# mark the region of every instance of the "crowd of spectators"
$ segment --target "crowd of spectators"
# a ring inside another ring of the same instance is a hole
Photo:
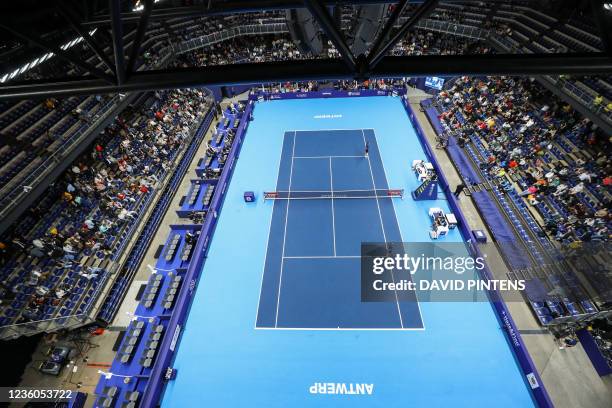
[[[117,237],[140,216],[141,203],[157,188],[161,180],[172,167],[172,162],[197,123],[196,117],[205,112],[210,105],[206,95],[198,90],[177,90],[165,92],[155,92],[152,105],[120,115],[114,123],[106,128],[89,151],[72,164],[62,177],[49,187],[52,209],[47,201],[30,209],[20,224],[0,238],[0,271],[2,279],[0,298],[3,304],[10,304],[19,293],[30,295],[18,321],[38,320],[45,305],[57,306],[70,294],[76,282],[95,280],[104,271],[97,267],[76,268],[85,256],[108,259],[117,243]],[[25,279],[18,273],[25,265],[31,268]],[[56,208],[61,210],[53,220],[47,217]],[[48,279],[59,274],[67,279]],[[29,230],[23,225],[34,225]],[[69,272],[77,270],[78,274]]]
[[[61,179],[50,187],[49,194],[61,201],[61,213],[55,218],[70,221],[50,225],[43,231],[32,227],[49,223],[42,205],[29,210],[29,229],[19,225],[12,231],[0,238],[0,298],[5,305],[26,287],[31,295],[21,319],[30,320],[39,317],[42,306],[49,303],[58,304],[73,289],[61,279],[52,285],[47,282],[57,269],[70,270],[85,255],[107,257],[111,254],[117,234],[139,215],[134,206],[154,189],[189,132],[195,116],[205,108],[204,95],[197,91],[158,92],[152,109],[136,114],[145,121],[128,122],[123,115],[99,137],[89,154],[80,158]],[[559,101],[527,79],[503,78],[473,78],[463,77],[449,89],[438,94],[438,101],[446,110],[439,118],[457,132],[459,143],[469,143],[466,134],[475,134],[486,143],[491,153],[483,170],[494,177],[518,176],[520,192],[532,206],[551,198],[569,211],[570,217],[544,218],[545,229],[558,240],[607,240],[610,235],[610,188],[612,172],[610,141],[587,119],[581,118],[570,106]],[[174,66],[200,66],[338,57],[337,51],[329,42],[320,56],[301,53],[286,34],[234,38],[197,51],[177,56]],[[461,54],[493,52],[483,42],[417,29],[412,31],[392,49],[392,55]],[[339,81],[327,84],[315,82],[284,83],[268,87],[274,92],[318,90],[322,86],[344,90],[387,89],[391,86],[405,86],[406,82],[378,79],[367,81]],[[564,160],[556,154],[552,162],[546,159],[560,136],[593,151],[592,160]],[[20,267],[17,259],[30,261],[41,258],[53,260],[49,269],[31,267],[26,280],[16,280],[13,271]],[[236,24],[219,18],[208,22],[202,34]],[[79,270],[78,280],[95,280],[102,271],[91,268]],[[80,120],[88,121],[87,113],[75,110],[71,113]],[[584,202],[583,193],[595,197],[596,207]],[[49,99],[43,103],[51,110],[62,102]],[[189,39],[196,34],[179,32],[175,35]],[[506,26],[496,25],[495,30],[511,30]],[[147,52],[144,59],[153,60],[156,56]],[[252,16],[242,23],[253,22]],[[34,237],[28,231],[39,231]],[[465,121],[458,120],[461,113]]]
[[[315,55],[308,53],[301,53],[288,35],[266,35],[236,38],[222,43],[215,44],[192,53],[181,54],[173,64],[179,67],[223,65],[241,63],[257,63],[261,62],[311,59],[322,58],[339,58],[338,52],[331,43],[326,44],[323,53],[319,55]],[[400,41],[392,51],[392,55],[423,55],[427,54],[438,55],[470,53],[487,53],[491,51],[484,43],[476,40],[424,30],[416,29],[409,32],[404,40]],[[402,86],[413,83],[408,80],[373,79],[364,81],[342,80],[328,83],[315,81],[278,83],[264,86],[267,91],[276,92],[315,91],[322,87],[333,88],[339,90],[388,89],[393,86]]]
[[[129,123],[126,115],[122,115],[104,131],[90,151],[71,166],[64,176],[49,187],[47,197],[57,197],[59,201],[43,199],[41,205],[31,208],[18,224],[0,238],[0,301],[4,307],[13,304],[19,294],[27,293],[27,301],[22,313],[13,321],[27,321],[41,319],[46,305],[58,306],[71,292],[75,283],[85,280],[94,282],[104,271],[94,268],[80,268],[76,279],[63,279],[69,276],[85,255],[107,258],[111,255],[117,235],[140,214],[133,208],[158,184],[160,175],[168,170],[168,163],[188,133],[196,111],[200,111],[203,95],[199,92],[176,91],[169,94],[156,92],[157,101],[151,110],[137,113],[136,117],[149,117],[148,121]],[[219,65],[233,63],[305,58],[287,38],[268,36],[239,38],[197,53],[191,53],[178,58],[176,65],[187,63]],[[40,102],[45,109],[52,111],[62,106],[63,101],[51,98]],[[85,123],[91,120],[87,112],[76,108],[68,112],[77,120]],[[49,216],[48,206],[61,208],[53,220]],[[363,86],[347,82],[340,85],[345,88]],[[330,48],[327,55],[334,56],[335,50]],[[37,70],[28,74],[36,78]],[[154,55],[144,55],[151,60]],[[30,270],[23,273],[26,265]],[[377,80],[376,86],[384,83]],[[53,279],[59,274],[61,279]],[[95,100],[101,102],[102,96]]]
[[[301,60],[304,59],[317,58],[317,56],[301,53],[287,35],[268,35],[266,36],[256,36],[240,37],[220,43],[214,44],[209,47],[195,51],[197,52],[183,54],[178,58],[176,64],[179,66],[198,66],[223,65],[241,63],[254,63],[272,61]],[[334,55],[331,50],[329,55]]]
[[[115,107],[111,100],[112,95],[97,95],[93,96],[77,96],[62,98],[48,98],[42,101],[34,100],[0,102],[0,188],[2,192],[0,197],[10,193],[29,175],[24,170],[34,171],[33,167],[26,168],[31,162],[45,160],[49,161],[51,156],[62,156],[64,149],[69,150],[70,144],[78,140],[74,135],[85,130],[98,119]],[[40,80],[44,78],[75,76],[84,74],[83,69],[56,57],[52,57],[8,80]],[[135,65],[136,70],[143,64],[151,68],[157,67],[162,57],[160,53],[162,42],[146,46]],[[84,41],[80,41],[71,48],[71,52],[77,53],[88,62],[94,54]],[[25,155],[26,160],[8,163],[12,157],[20,155]],[[8,149],[10,154],[5,154]]]
[[[97,140],[89,153],[74,163],[61,179],[50,186],[48,194],[59,199],[59,203],[45,201],[43,205],[28,210],[25,222],[21,223],[0,238],[0,267],[1,275],[0,298],[5,305],[10,304],[18,293],[29,293],[28,303],[18,320],[25,321],[40,318],[43,307],[48,304],[58,305],[72,291],[69,283],[75,280],[54,279],[52,285],[49,278],[58,275],[58,270],[69,271],[79,264],[84,255],[105,258],[110,256],[120,231],[139,215],[135,205],[158,184],[160,175],[168,170],[168,164],[188,132],[203,97],[201,93],[176,91],[170,94],[159,93],[152,111],[138,112],[137,117],[150,117],[144,122],[128,123],[125,115],[120,116]],[[337,51],[329,43],[322,56],[303,55],[288,37],[269,35],[236,38],[200,51],[181,55],[174,65],[221,65],[233,63],[273,61],[337,57]],[[369,89],[387,89],[393,82],[379,79],[370,81],[340,81],[326,85],[343,90]],[[427,44],[423,49],[407,48],[403,52],[425,53],[438,51],[437,47],[448,44],[437,35],[427,35]],[[320,86],[317,82],[281,84],[272,88],[279,91],[296,90],[316,90]],[[96,280],[103,271],[93,268],[79,269],[77,280]],[[23,274],[15,273],[24,265],[37,265],[36,259],[52,260],[43,267],[32,266],[24,280]],[[86,123],[90,120],[87,112],[76,108],[70,111],[76,120]],[[50,205],[61,205],[61,212],[51,221],[44,208]],[[62,105],[62,100],[48,99],[41,102],[46,109],[53,110]],[[426,41],[421,34],[413,33],[410,41],[415,44]],[[395,85],[404,85],[403,81],[393,81]],[[155,55],[145,55],[150,60]]]
[[[561,101],[528,78],[497,77],[479,78],[462,77],[449,89],[438,94],[437,101],[445,109],[440,118],[457,138],[460,147],[470,142],[469,134],[478,137],[485,143],[490,154],[482,168],[493,178],[498,178],[511,188],[517,188],[528,203],[536,208],[541,204],[560,206],[564,212],[542,213],[544,228],[556,240],[570,242],[609,239],[612,216],[610,212],[612,177],[611,143],[610,136],[601,131],[588,119],[582,117],[568,104]]]
[[[420,29],[416,29],[411,31],[392,49],[391,54],[396,56],[413,55],[455,55],[478,54],[492,53],[492,49],[483,42],[469,38],[450,35]]]
[[[277,35],[251,36],[239,37],[201,49],[195,52],[182,54],[177,60],[177,66],[199,66],[222,65],[241,63],[256,63],[261,62],[329,58],[340,58],[338,52],[330,42],[326,43],[321,54],[301,53],[288,34]],[[492,50],[484,43],[477,40],[441,33],[418,29],[414,29],[407,34],[405,38],[396,45],[391,52],[394,55],[443,55],[488,53]]]
[[[264,91],[270,93],[301,92],[320,91],[318,90],[330,89],[342,91],[377,90],[390,90],[399,87],[404,87],[412,83],[409,78],[403,79],[389,79],[378,78],[361,81],[353,80],[323,81],[301,81],[277,83],[266,84],[263,88],[253,88],[252,92]]]

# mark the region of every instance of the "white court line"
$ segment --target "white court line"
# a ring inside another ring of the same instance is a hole
[[[386,168],[384,164],[383,156],[378,145],[377,140],[376,133],[374,129],[366,129],[372,131],[374,135],[374,139],[381,162],[385,176],[385,178],[389,184],[390,180],[387,176]],[[415,290],[415,297],[417,305],[417,309],[418,309],[423,327],[423,331],[425,328],[425,324],[420,306],[420,303],[417,296],[417,292]],[[398,218],[397,217],[397,212],[395,208],[395,202],[392,202],[395,214],[395,220],[399,230],[400,234],[401,242],[403,242],[403,236]]]
[[[382,230],[385,244],[385,247],[387,243],[387,240],[385,231],[381,212],[378,197],[376,197],[376,201]],[[397,291],[393,291],[396,298],[396,303],[401,327],[404,328],[399,301],[397,294]],[[374,190],[376,190],[376,186],[374,178],[370,159],[369,154],[367,157],[368,163],[373,185]],[[362,134],[364,145],[367,143],[364,133],[362,129]],[[391,271],[392,279],[395,285],[394,275],[392,269]]]
[[[425,326],[419,303],[417,298],[417,306],[420,314],[423,327],[415,328],[404,328],[401,315],[400,316],[401,328],[306,328],[276,327],[277,323],[280,298],[281,283],[279,280],[279,291],[277,299],[277,306],[275,327],[258,327],[255,324],[255,330],[287,330],[298,331],[302,330],[313,331],[329,331],[333,330],[354,331],[425,331]],[[283,259],[315,259],[319,258],[323,259],[330,258],[361,258],[361,256],[303,256],[283,257]],[[294,130],[294,143],[293,150],[295,150],[295,144],[296,132],[315,132],[329,130],[360,130],[365,142],[364,130],[371,130],[375,134],[374,128],[364,129],[336,129],[314,130]],[[382,153],[379,152],[384,173],[386,178],[386,169],[382,160]],[[368,158],[372,180],[375,188],[370,159]],[[260,287],[260,298],[263,285],[264,273],[263,272]],[[386,236],[384,230],[384,226],[381,219],[381,225],[386,243]],[[293,159],[298,158],[292,155],[291,174],[293,168]],[[395,220],[402,236],[401,228],[397,219]],[[285,236],[287,223],[288,206],[285,223]],[[304,190],[304,192],[321,192],[316,190]],[[282,259],[281,262],[281,281],[283,272],[282,265]],[[284,255],[285,238],[283,240],[283,253]],[[257,316],[258,318],[259,298],[257,306]],[[332,156],[322,156],[317,158],[327,158]],[[265,257],[264,259],[264,272],[265,270]],[[379,207],[379,216],[381,217],[380,209]],[[271,217],[270,224],[271,225],[273,216]],[[280,162],[278,172],[280,173]],[[290,173],[290,186],[291,184],[291,175]],[[363,191],[372,191],[368,189]],[[355,156],[358,157],[365,157],[363,156]]]
[[[361,158],[366,157],[363,155],[331,155],[327,156],[295,156],[294,159],[319,159],[338,158]]]
[[[424,328],[339,328],[306,328],[284,327],[255,327],[255,330],[276,330],[299,331],[424,331]]]
[[[332,194],[331,202],[332,208],[332,222],[333,244],[333,251],[335,257],[336,255],[336,242],[335,221],[335,211],[334,207],[333,188],[333,176],[332,163],[332,159],[330,156],[329,160],[330,180],[330,187]]]
[[[277,298],[276,312],[275,319],[275,328],[278,321],[278,316],[280,300],[281,289],[283,272],[284,261],[285,245],[287,228],[290,200],[288,200],[287,203],[286,213],[283,238],[282,253],[279,282]],[[296,137],[296,132],[294,132],[293,144],[292,149],[292,155],[290,173],[289,187],[288,190],[290,196],[291,192],[291,188],[293,167],[293,155],[295,151]]]
[[[361,258],[361,256],[357,255],[356,256],[344,255],[335,255],[333,256],[286,256],[283,258],[288,259],[336,259],[355,258]]]
[[[287,197],[265,198],[268,200],[311,200],[332,199],[331,192],[326,192],[320,196],[308,197]],[[333,197],[334,200],[341,199],[374,199],[372,198],[381,199],[393,199],[399,196],[379,195],[374,195],[352,196],[347,196],[337,195]],[[343,192],[336,191],[336,193],[341,193]]]
[[[267,258],[268,247],[269,243],[271,227],[274,216],[274,206],[270,218],[268,232],[268,236],[266,242],[264,258],[262,269],[260,287],[256,310],[255,325],[253,326],[257,327],[257,323],[259,307],[261,299],[261,295],[263,287],[263,282],[265,273],[265,269]],[[281,154],[279,155],[279,159],[277,173],[277,183],[280,175],[281,164],[282,160],[282,154],[284,150],[284,146],[286,138],[283,135],[283,142],[281,148]]]
[[[292,190],[291,193],[329,193],[329,190]],[[371,193],[372,189],[352,189],[350,190],[336,190],[337,193],[341,193],[345,191],[352,191],[350,192],[359,191],[367,191]],[[275,191],[280,193],[285,192],[289,193],[289,191],[287,190],[278,190],[280,191]],[[296,197],[292,197],[293,200]],[[366,156],[361,156],[364,157]]]
[[[359,129],[351,128],[334,128],[330,129],[309,129],[307,130],[293,129],[289,131],[298,132],[317,132],[336,131],[356,131],[371,130],[375,130],[372,128],[357,128]]]

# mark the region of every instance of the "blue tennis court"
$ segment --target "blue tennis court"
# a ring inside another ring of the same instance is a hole
[[[534,407],[530,392],[489,303],[398,302],[393,302],[361,303],[359,296],[359,266],[352,265],[350,257],[359,255],[361,240],[430,242],[428,209],[435,206],[449,211],[445,197],[426,202],[412,200],[409,193],[420,185],[410,167],[413,160],[426,158],[423,149],[399,99],[391,97],[291,100],[258,102],[233,175],[194,297],[187,322],[176,344],[176,379],[166,384],[162,407],[204,406],[229,407]],[[263,191],[281,190],[371,190],[375,188],[405,189],[405,199],[373,199],[263,200]],[[447,242],[463,242],[457,228],[443,239]],[[258,201],[248,204],[243,201],[244,191],[255,191]],[[369,158],[364,158],[364,136],[369,142]],[[282,266],[282,286],[280,280],[283,251],[287,262]]]
[[[287,199],[277,199],[274,204],[257,318],[257,328],[322,329],[371,329],[376,328],[415,329],[423,327],[416,298],[402,300],[396,295],[396,302],[362,302],[359,276],[361,242],[402,242],[392,199],[398,200],[382,194],[389,189],[374,131],[370,129],[342,130],[285,131],[276,190],[285,194]]]

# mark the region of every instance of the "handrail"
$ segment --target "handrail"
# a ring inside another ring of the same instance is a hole
[[[48,332],[59,329],[67,329],[83,325],[85,321],[93,322],[97,312],[92,313],[92,309],[98,301],[100,293],[106,288],[110,273],[105,273],[98,283],[83,313],[77,315],[63,316],[23,323],[0,326],[0,339],[6,339],[43,332]],[[106,120],[103,116],[109,113],[117,102],[124,98],[117,95],[107,102],[93,117],[97,119],[93,126],[83,125],[75,132],[33,172],[24,179],[37,182],[45,176],[50,162],[57,162],[72,151],[77,142],[85,132],[95,127],[102,120]],[[14,187],[19,194],[12,194],[0,200],[0,218],[11,208],[11,204],[17,205],[19,201],[27,192],[23,187],[30,187],[22,182],[19,186]],[[159,51],[159,66],[166,64],[172,55],[168,46]],[[106,111],[102,114],[98,114],[102,109]],[[73,321],[67,323],[68,318]],[[52,324],[59,321],[63,323]],[[28,329],[20,329],[24,326]],[[10,199],[10,204],[6,204]],[[98,308],[102,307],[103,302]]]
[[[0,340],[20,336],[37,333],[43,331],[52,331],[61,328],[71,327],[77,325],[82,325],[84,321],[88,320],[93,322],[97,314],[103,303],[95,310],[92,309],[100,299],[101,293],[110,289],[107,287],[110,280],[111,273],[108,270],[97,283],[96,287],[87,304],[84,312],[77,315],[61,316],[22,323],[11,324],[0,327]],[[191,130],[190,141],[201,127],[210,111],[210,107],[196,120],[199,124]],[[123,239],[111,260],[118,261],[118,255],[123,253],[127,240]],[[138,223],[134,223],[128,228],[126,236],[132,236],[136,228],[141,225]],[[153,193],[146,200],[144,207],[147,209],[158,195]],[[82,318],[67,326],[65,319],[75,319],[78,317]],[[163,180],[164,185],[172,179],[170,172],[167,177]],[[162,188],[156,191],[163,191],[163,185]],[[44,327],[45,322],[49,325]],[[20,329],[26,327],[25,331]],[[52,325],[56,322],[59,322],[56,325]]]
[[[169,173],[167,178],[164,179],[163,184],[157,191],[163,196],[157,196],[156,206],[161,202],[163,197],[166,196],[165,192],[169,187],[173,181],[177,171],[181,173],[179,180],[183,178],[193,157],[197,149],[193,149],[191,157],[188,161],[190,163],[185,163],[185,155],[189,154],[189,149],[196,139],[200,139],[199,145],[205,136],[206,132],[212,122],[212,107],[209,107],[207,111],[196,120],[198,124],[191,133],[189,145],[180,156],[176,158],[178,164],[173,174]],[[132,235],[139,236],[143,234],[153,214],[150,214],[148,218],[142,222],[135,224],[138,228],[132,229],[128,235]],[[126,257],[118,260],[119,268],[123,268],[125,264],[138,244],[134,244],[127,252],[122,250],[118,252]],[[137,270],[137,267],[129,267],[124,269],[124,277],[131,283]],[[120,305],[116,304],[109,313],[113,316]],[[111,291],[118,281],[117,278],[107,290]],[[171,200],[168,200],[166,205],[163,211],[166,212]],[[96,311],[99,320],[102,316],[102,311]],[[159,227],[159,223],[162,221],[163,217],[159,218],[155,231]],[[144,256],[144,250],[140,257],[139,266]],[[151,236],[144,249],[149,248]],[[170,194],[173,196],[176,192]],[[147,206],[152,205],[149,202]],[[107,299],[103,302],[106,303]]]
[[[8,325],[0,326],[0,340],[5,340],[20,337],[26,335],[31,335],[42,332],[50,332],[59,328],[64,329],[83,325],[86,320],[93,321],[91,310],[96,301],[99,294],[105,286],[106,282],[109,278],[110,272],[106,271],[102,278],[98,281],[95,289],[85,309],[82,313],[65,316],[57,316],[44,319],[20,323],[13,323]],[[67,323],[68,318],[73,322]]]
[[[554,78],[549,75],[544,75],[540,77],[545,79],[549,82],[553,84],[562,90],[566,94],[577,102],[585,107],[604,121],[612,125],[612,111],[605,111],[604,109],[608,102],[610,102],[606,97],[598,110],[593,110],[593,101],[595,96],[586,90],[582,89],[570,80],[558,78]],[[504,51],[507,52],[514,50],[515,46],[511,44],[509,38],[496,35],[491,35],[489,38],[495,45]]]
[[[102,116],[108,112],[109,108],[115,105],[115,101],[120,98],[116,96],[103,105],[97,112],[105,111],[102,115],[98,113],[94,115],[95,122],[92,124],[84,124],[81,126],[64,141],[60,145],[56,150],[52,153],[35,169],[31,172],[16,186],[9,187],[14,190],[4,196],[0,200],[0,219],[4,216],[6,212],[12,209],[11,204],[17,204],[19,199],[27,194],[28,188],[36,184],[48,168],[51,163],[56,163],[72,151],[75,140],[79,138],[88,130],[99,123],[103,120]],[[10,188],[7,186],[0,190],[0,194]]]
[[[485,39],[490,35],[490,31],[473,26],[463,24],[459,24],[448,21],[444,21],[432,19],[424,19],[417,24],[416,27],[422,29],[456,35],[456,36],[477,39]]]
[[[89,130],[94,127],[87,124],[83,124],[36,168],[31,172],[15,186],[10,187],[6,186],[0,193],[0,218],[4,217],[11,210],[28,194],[30,187],[38,184],[50,168],[73,150],[76,142]],[[180,54],[207,46],[243,35],[259,35],[289,32],[286,23],[267,23],[263,24],[253,24],[234,27],[188,40],[178,44],[172,44],[160,50],[159,55],[163,63],[171,54]],[[438,31],[471,38],[485,38],[488,34],[488,30],[482,30],[476,27],[427,19],[419,23],[418,27],[431,30]],[[97,125],[121,98],[118,94],[100,108],[94,116],[97,121],[91,125]],[[13,190],[6,195],[1,194],[9,189]]]
[[[157,357],[151,369],[150,376],[140,406],[147,408],[155,406],[161,392],[162,372],[166,370],[171,360],[174,356],[175,344],[183,328],[192,299],[193,292],[196,288],[209,247],[213,235],[218,221],[219,213],[222,209],[227,187],[231,179],[247,128],[253,107],[253,102],[249,101],[242,115],[241,122],[237,130],[225,163],[213,195],[209,208],[209,215],[205,218],[200,235],[192,251],[192,259],[183,278],[185,282],[190,282],[190,289],[184,288],[179,292],[175,302],[174,309],[168,317],[168,322],[166,326],[166,333],[174,333],[174,336],[166,335],[161,339]]]
[[[176,54],[180,54],[202,48],[230,39],[243,35],[258,35],[282,33],[287,33],[288,29],[286,23],[269,23],[265,24],[252,24],[229,28],[221,31],[194,38],[170,46]]]
[[[0,192],[0,219],[20,203],[32,187],[38,184],[46,175],[49,169],[54,167],[59,162],[74,150],[75,146],[79,142],[83,135],[89,132],[106,119],[121,100],[125,97],[119,94],[113,97],[108,101],[94,114],[93,118],[96,122],[83,124],[65,140],[38,166],[16,185],[11,187],[5,186]],[[173,55],[172,46],[166,46],[159,51],[158,63],[157,66],[161,67],[165,65]],[[5,196],[2,196],[2,190],[7,191],[9,188],[13,190]]]

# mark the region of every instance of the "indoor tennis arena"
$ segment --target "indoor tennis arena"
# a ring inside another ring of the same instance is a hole
[[[605,1],[460,0],[344,1],[125,0],[37,2],[26,0],[0,6],[0,160],[0,349],[5,367],[0,388],[0,406],[69,408],[242,407],[610,407],[612,403],[612,257],[610,250],[612,186],[612,3]]]

